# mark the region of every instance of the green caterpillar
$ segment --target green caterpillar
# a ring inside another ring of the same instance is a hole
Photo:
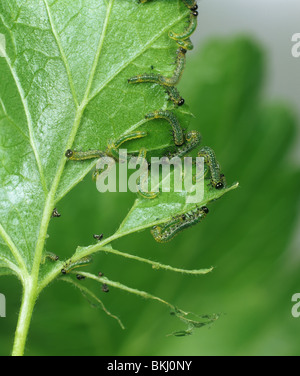
[[[183,129],[182,129],[178,120],[176,116],[170,111],[166,110],[167,111],[159,110],[152,113],[147,114],[145,117],[147,119],[164,119],[168,121],[172,128],[172,132],[174,140],[175,145],[179,146],[183,145],[185,141]]]
[[[182,0],[187,7],[193,11],[193,10],[197,10],[198,8],[197,4],[195,0]],[[145,3],[149,1],[152,1],[150,0],[139,0],[139,3]]]
[[[213,187],[219,190],[224,188],[226,185],[226,180],[224,175],[220,173],[220,167],[219,163],[216,158],[215,152],[209,147],[202,147],[198,153],[198,157],[203,157],[205,165],[207,165],[211,176],[211,183]],[[181,158],[200,145],[201,141],[201,136],[199,132],[194,130],[187,133],[185,137],[185,144],[177,148],[173,153],[169,153],[168,157],[171,159],[172,158],[177,156]]]
[[[138,193],[143,197],[147,199],[153,199],[157,197],[158,195],[158,193],[151,192],[145,191],[143,189],[141,181],[141,177],[139,177],[137,181],[137,185]],[[145,148],[142,148],[139,153],[138,159],[137,163],[139,163],[139,160],[142,159],[146,160],[146,156],[147,152]]]
[[[201,136],[199,132],[195,130],[193,130],[188,132],[185,136],[185,144],[182,146],[177,148],[175,152],[171,153],[168,154],[169,159],[170,159],[177,156],[181,158],[193,150],[199,145],[200,145],[202,137]]]
[[[143,74],[135,76],[129,79],[128,80],[129,83],[155,83],[164,86],[174,86],[179,82],[183,72],[185,66],[186,58],[186,54],[187,50],[181,47],[177,50],[176,68],[175,69],[172,77],[166,77],[161,75],[151,74]]]
[[[85,152],[80,152],[69,149],[66,153],[66,157],[71,160],[76,161],[81,161],[89,159],[99,158],[104,157],[111,157],[117,161],[121,160],[120,159],[119,149],[123,143],[133,140],[141,138],[147,136],[147,132],[140,131],[136,131],[136,132],[125,135],[121,137],[115,142],[109,141],[106,149],[103,153],[103,151],[94,150]],[[152,199],[157,197],[156,193],[142,191],[142,185],[139,178],[139,181],[137,182],[138,192],[142,197]],[[139,153],[138,159],[142,158],[146,159],[146,149],[142,148]],[[96,169],[93,175],[93,179],[96,180],[98,176],[104,170],[98,170]],[[127,158],[129,158],[133,155],[127,155]]]
[[[176,40],[177,44],[181,47],[186,48],[184,49],[189,50],[193,49],[193,45],[189,39],[189,37],[193,34],[197,27],[198,6],[195,0],[183,0],[184,4],[191,10],[190,16],[189,25],[185,31],[181,34],[170,32],[169,33],[170,38]],[[142,3],[146,3],[150,0],[141,0],[138,2]],[[187,42],[184,41],[188,40]]]
[[[174,218],[170,221],[166,223],[162,226],[155,226],[151,229],[151,233],[155,240],[160,243],[165,243],[170,241],[179,233],[185,229],[197,224],[203,220],[209,212],[207,207],[203,206],[203,207],[197,209],[178,216]]]
[[[57,261],[59,260],[59,256],[58,256],[55,254],[51,252],[46,252],[45,257],[51,260],[52,261]]]
[[[43,264],[47,261],[45,260],[48,259],[55,262],[59,260],[59,256],[58,256],[55,254],[51,252],[46,251],[44,255],[42,260],[42,264]]]
[[[120,158],[118,149],[120,148],[123,143],[137,139],[139,139],[147,136],[147,132],[139,131],[134,132],[136,133],[130,133],[132,134],[125,135],[120,138],[115,142],[108,141],[108,145],[105,153],[107,157],[108,156],[113,157],[118,162]],[[128,159],[130,156],[129,154]]]
[[[208,167],[210,171],[211,177],[211,184],[217,189],[223,189],[224,187],[224,177],[220,172],[220,166],[216,158],[215,152],[209,147],[202,147],[198,153],[198,157],[202,157],[204,158],[204,162]]]
[[[106,157],[108,156],[113,158],[118,161],[119,159],[119,154],[118,150],[122,144],[128,141],[141,138],[147,136],[147,132],[137,131],[137,132],[122,136],[122,137],[115,142],[109,141],[107,147],[105,151],[95,150],[87,151],[85,152],[68,149],[65,155],[69,160],[76,161],[82,161],[92,159],[98,159],[102,157]]]
[[[90,257],[85,257],[77,261],[73,262],[71,260],[65,264],[63,269],[61,271],[62,274],[67,274],[71,271],[76,268],[78,268],[82,266],[86,266],[90,264],[92,262],[92,258]]]
[[[196,11],[198,8],[197,2],[194,0],[183,0],[183,1],[188,8],[193,11]]]
[[[197,21],[198,12],[196,11],[194,11],[190,13],[189,27],[188,25],[187,29],[181,34],[175,33],[171,31],[169,33],[169,37],[172,39],[176,40],[178,44],[178,41],[183,41],[188,40],[190,36],[194,33],[197,27],[198,22]]]
[[[186,38],[188,39],[180,40],[182,39],[177,39],[176,42],[178,46],[184,48],[186,50],[193,50],[194,47],[192,42],[190,38]]]
[[[180,80],[182,76],[185,67],[186,59],[186,55],[187,49],[180,47],[177,51],[176,66],[172,77],[166,77],[162,75],[156,74],[144,74],[138,75],[128,79],[128,83],[132,84],[139,83],[155,83],[165,88],[166,91],[169,95],[170,100],[174,102],[176,105],[181,106],[184,104],[184,99],[180,95],[178,91],[175,86]]]
[[[119,149],[122,144],[128,141],[134,140],[135,139],[139,139],[144,137],[147,136],[147,132],[140,131],[136,131],[138,132],[128,134],[123,136],[116,141],[115,142],[111,141],[108,142],[108,145],[104,154],[105,156],[112,157],[117,163],[120,159]],[[93,176],[93,180],[95,180],[96,181],[98,176],[104,171],[102,170],[96,169],[94,172]],[[131,158],[132,154],[127,154],[127,159]]]
[[[185,100],[181,97],[179,92],[175,86],[165,86],[166,92],[169,96],[169,100],[173,102],[174,104],[178,106],[182,106],[185,102]]]
[[[87,152],[77,151],[69,149],[65,154],[66,157],[70,160],[76,161],[80,161],[92,159],[100,158],[105,156],[105,153],[101,151],[95,150],[85,151]]]

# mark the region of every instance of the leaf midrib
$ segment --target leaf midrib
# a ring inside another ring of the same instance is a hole
[[[39,273],[40,264],[41,260],[48,227],[52,212],[55,205],[55,195],[63,173],[67,158],[63,156],[60,163],[45,205],[41,224],[33,262],[32,273],[35,277],[35,281],[37,282]],[[81,120],[83,114],[88,103],[87,99],[90,93],[90,89],[94,78],[102,48],[111,11],[114,0],[110,0],[107,10],[105,20],[99,41],[96,55],[93,64],[89,80],[82,103],[77,108],[73,126],[65,149],[71,148],[75,139]],[[55,30],[54,25],[51,25],[52,29]],[[72,83],[73,83],[72,77],[69,77]]]

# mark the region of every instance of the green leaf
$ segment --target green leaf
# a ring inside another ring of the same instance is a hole
[[[41,259],[51,213],[58,201],[76,185],[87,173],[94,163],[67,163],[64,153],[70,147],[82,149],[104,149],[109,139],[114,139],[145,124],[144,116],[147,112],[163,107],[167,97],[161,88],[154,85],[129,85],[126,80],[135,74],[150,70],[153,64],[155,73],[170,74],[173,69],[171,62],[176,56],[176,43],[168,38],[168,31],[183,20],[189,13],[183,4],[159,2],[154,2],[145,6],[134,1],[111,0],[103,2],[92,0],[85,2],[60,0],[6,1],[0,3],[0,33],[4,35],[6,42],[6,55],[0,59],[1,82],[0,93],[0,178],[1,182],[0,234],[4,241],[0,253],[13,253],[16,265],[23,269],[31,270]],[[151,135],[147,141],[148,149],[168,146],[171,142],[167,127],[159,122],[150,127]],[[186,107],[180,110],[181,114],[189,113]]]
[[[14,348],[20,353],[23,349],[34,304],[40,291],[60,273],[62,262],[54,263],[48,262],[40,269],[52,212],[60,200],[76,186],[94,166],[95,162],[68,162],[64,152],[70,148],[85,150],[92,149],[105,149],[109,139],[116,139],[129,132],[139,129],[147,130],[149,136],[143,140],[129,144],[130,151],[138,151],[141,146],[146,147],[150,155],[161,155],[173,145],[169,130],[164,121],[146,122],[145,113],[162,108],[172,108],[162,88],[156,85],[129,85],[126,79],[144,71],[168,75],[173,73],[177,46],[168,36],[168,31],[183,27],[189,12],[181,0],[171,2],[157,1],[141,4],[134,0],[90,0],[85,2],[61,0],[3,0],[0,5],[0,27],[1,41],[6,40],[1,45],[0,69],[1,75],[0,98],[0,196],[1,200],[0,211],[0,275],[10,269],[22,279],[24,290],[35,285],[39,286],[25,293],[19,322],[27,324]],[[154,201],[138,199],[116,233],[106,240],[105,245],[118,238],[168,220],[173,216],[191,209],[196,205],[186,205],[187,192],[180,194],[161,195]],[[221,191],[212,190],[207,181],[205,195],[201,205],[206,205],[236,187],[232,185]],[[175,112],[183,127],[187,129],[192,116],[186,104]],[[97,251],[95,246],[77,249],[77,258],[81,251]],[[127,286],[119,284],[125,291]],[[205,269],[203,274],[211,270]]]
[[[13,354],[18,355],[23,353],[33,309],[37,298],[42,289],[61,273],[63,262],[44,262],[49,225],[53,212],[59,201],[77,185],[97,162],[75,162],[67,160],[65,153],[67,149],[87,150],[92,149],[105,150],[109,140],[115,140],[128,133],[141,129],[148,131],[148,137],[138,142],[130,142],[129,151],[136,151],[145,146],[149,155],[162,156],[174,145],[165,121],[146,122],[145,115],[155,110],[173,108],[183,128],[187,128],[192,116],[187,106],[174,109],[162,87],[150,84],[130,85],[127,79],[144,71],[170,76],[174,73],[174,63],[178,46],[168,35],[169,30],[182,28],[190,12],[182,1],[171,2],[153,2],[147,5],[134,1],[108,0],[102,3],[97,0],[82,1],[50,0],[5,0],[0,5],[1,56],[0,61],[1,82],[0,93],[0,180],[0,235],[1,239],[0,252],[3,268],[9,268],[21,279],[23,286],[23,297],[16,334]],[[155,222],[154,217],[155,212],[160,215],[159,221],[165,221],[173,215],[196,206],[185,206],[184,199],[188,192],[178,195],[171,194],[166,203],[166,196],[150,202],[138,200],[118,232],[106,240],[103,245],[124,235],[149,227]],[[217,192],[207,185],[203,204],[213,201],[236,186]],[[81,251],[79,247],[72,261],[77,261]],[[203,269],[202,274],[208,273],[212,269]],[[96,247],[91,246],[91,253],[97,251]],[[167,265],[170,270],[177,270]]]
[[[218,199],[230,191],[238,187],[237,183],[227,188],[218,191],[210,186],[210,182],[206,180],[204,185],[205,190],[203,200],[197,204],[187,203],[186,199],[190,194],[190,192],[183,191],[182,193],[177,193],[173,192],[169,193],[163,193],[153,200],[137,199],[135,203],[121,225],[117,232],[118,235],[131,233],[132,232],[139,231],[158,224],[167,222],[172,219],[173,216],[179,215],[190,211],[194,208],[208,205],[209,203]]]

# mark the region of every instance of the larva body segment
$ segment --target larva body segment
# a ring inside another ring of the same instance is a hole
[[[137,181],[137,191],[140,196],[147,199],[153,199],[157,197],[158,195],[158,193],[150,192],[146,191],[143,189],[143,185],[141,181],[141,177],[139,177]],[[139,153],[137,163],[142,163],[144,159],[145,160],[146,160],[147,150],[144,148],[142,148]]]
[[[90,257],[85,257],[77,261],[73,262],[71,260],[65,264],[63,269],[61,271],[62,274],[67,274],[74,269],[78,268],[82,266],[87,266],[92,262],[92,258]]]
[[[172,128],[173,137],[175,145],[179,146],[183,145],[185,141],[183,129],[181,127],[179,122],[177,118],[172,112],[167,110],[163,111],[164,110],[159,110],[152,113],[147,114],[145,117],[147,119],[164,119],[168,121]]]
[[[118,139],[115,143],[116,147],[119,148],[124,143],[133,140],[142,138],[147,136],[147,132],[141,131],[136,131],[136,132],[128,134],[126,134]]]
[[[194,46],[190,38],[189,38],[182,40],[180,39],[176,40],[176,42],[178,46],[190,51],[193,50]]]
[[[172,153],[170,153],[168,157],[171,159],[172,158],[177,156],[181,158],[182,157],[183,157],[198,146],[200,145],[202,139],[201,135],[198,131],[194,130],[188,132],[185,136],[185,144],[180,147],[179,147]]]
[[[123,143],[137,139],[139,139],[147,136],[147,132],[140,131],[136,131],[136,132],[125,135],[120,138],[116,141],[115,142],[109,141],[108,144],[107,148],[105,152],[106,156],[112,157],[113,158],[117,161],[121,160],[120,159],[119,149],[122,145]],[[130,158],[130,154],[126,157]]]
[[[227,187],[227,183],[226,178],[224,174],[221,174],[220,176],[221,182],[223,185],[223,187]]]
[[[77,151],[69,149],[65,154],[65,155],[69,160],[78,161],[82,161],[92,159],[100,158],[105,156],[105,154],[103,151],[95,150],[85,151],[87,152]]]
[[[170,38],[175,40],[176,41],[183,41],[188,39],[195,31],[197,27],[198,22],[197,21],[198,12],[196,11],[194,11],[190,13],[189,25],[185,30],[183,33],[179,34],[180,33],[175,33],[171,31],[169,32],[169,36]]]
[[[58,261],[59,259],[59,257],[55,254],[51,252],[46,252],[45,257],[51,260],[52,261]]]
[[[101,151],[96,151],[80,152],[69,150],[66,153],[66,157],[71,160],[81,161],[83,160],[95,158],[105,157],[109,157],[114,158],[117,162],[121,160],[119,150],[123,143],[137,139],[139,139],[147,136],[147,132],[141,131],[136,131],[136,132],[124,135],[114,142],[113,141],[109,141],[105,152]],[[142,197],[151,199],[156,198],[158,194],[150,192],[144,192],[140,180],[137,183],[138,188],[137,191]],[[70,270],[82,265],[81,261],[76,263],[69,263],[62,271],[63,274],[67,274],[70,268]],[[98,176],[104,171],[101,169],[96,169],[93,175],[93,180],[97,180]],[[142,148],[139,153],[138,159],[146,158],[146,149]],[[131,154],[127,154],[127,160],[133,156]],[[89,262],[88,260],[82,260],[84,264],[86,261]]]
[[[177,57],[175,63],[176,67],[175,69],[172,77],[166,77],[162,76],[162,84],[168,86],[174,86],[179,83],[180,80],[182,76],[186,63],[186,56],[187,50],[181,47],[180,46],[177,50]]]
[[[208,166],[211,176],[211,183],[216,189],[220,189],[224,188],[224,184],[225,180],[224,176],[220,174],[220,167],[219,163],[216,158],[215,152],[209,147],[202,147],[198,153],[198,157],[203,157],[204,159],[204,163]]]
[[[198,153],[198,157],[203,157],[205,165],[206,165],[211,176],[211,183],[214,188],[219,189],[223,189],[226,185],[226,180],[224,175],[220,173],[220,166],[218,162],[214,151],[209,147],[202,147]],[[202,137],[198,131],[193,130],[188,132],[185,136],[185,144],[177,148],[174,152],[169,154],[169,158],[177,157],[183,157],[198,146],[200,145]]]
[[[155,83],[164,86],[173,86],[177,84],[179,82],[185,67],[186,59],[186,54],[187,50],[181,47],[177,50],[176,67],[172,77],[166,77],[162,75],[152,74],[143,74],[135,76],[129,79],[128,78],[128,83]]]
[[[193,10],[197,10],[198,8],[197,4],[195,0],[183,0],[183,2],[189,9]],[[137,2],[142,3],[146,3],[152,0],[140,0]]]
[[[175,86],[165,86],[166,92],[169,96],[170,101],[172,101],[175,105],[179,106],[182,106],[185,102],[185,101],[181,96],[179,92]]]
[[[165,243],[170,241],[179,233],[185,229],[195,225],[200,222],[205,218],[209,211],[207,207],[202,207],[178,216],[173,219],[162,226],[154,226],[151,231],[152,235],[157,242],[161,243]]]
[[[113,158],[119,161],[119,152],[118,150],[121,145],[126,142],[129,141],[147,136],[147,132],[141,131],[136,131],[136,132],[125,135],[120,138],[114,142],[109,142],[105,151],[95,150],[86,151],[86,152],[77,151],[69,149],[65,154],[68,159],[74,161],[82,161],[91,159],[95,159],[104,158],[108,156]]]
[[[128,79],[128,83],[154,83],[161,84],[161,78],[159,78],[163,76],[155,74],[150,74],[144,73],[146,74],[141,74]]]
[[[198,9],[198,6],[196,1],[194,0],[183,0],[184,3],[190,10],[195,11]]]
[[[59,259],[59,257],[55,254],[51,252],[46,251],[43,256],[42,260],[42,264],[44,264],[46,261],[48,259],[54,262],[57,262]]]

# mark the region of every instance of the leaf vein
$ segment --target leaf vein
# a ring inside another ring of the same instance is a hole
[[[74,101],[77,107],[79,106],[79,105],[74,84],[70,68],[65,54],[61,43],[57,32],[54,26],[54,24],[50,10],[47,0],[44,0],[44,2],[46,9],[51,29],[53,35],[60,52],[63,63],[65,67],[68,78],[71,91]]]
[[[47,192],[47,188],[44,174],[43,169],[39,155],[35,144],[34,137],[33,127],[31,118],[26,99],[25,98],[24,92],[20,82],[16,73],[12,66],[11,62],[7,54],[6,53],[5,58],[5,59],[10,70],[14,80],[19,93],[20,97],[25,113],[27,121],[28,129],[29,129],[30,143],[31,147],[33,150],[36,161],[38,168],[41,180],[41,183],[45,193]]]
[[[20,267],[24,270],[26,270],[26,267],[23,259],[18,250],[16,246],[1,224],[0,225],[0,235],[3,239],[6,244],[10,250],[12,254],[18,263]]]

